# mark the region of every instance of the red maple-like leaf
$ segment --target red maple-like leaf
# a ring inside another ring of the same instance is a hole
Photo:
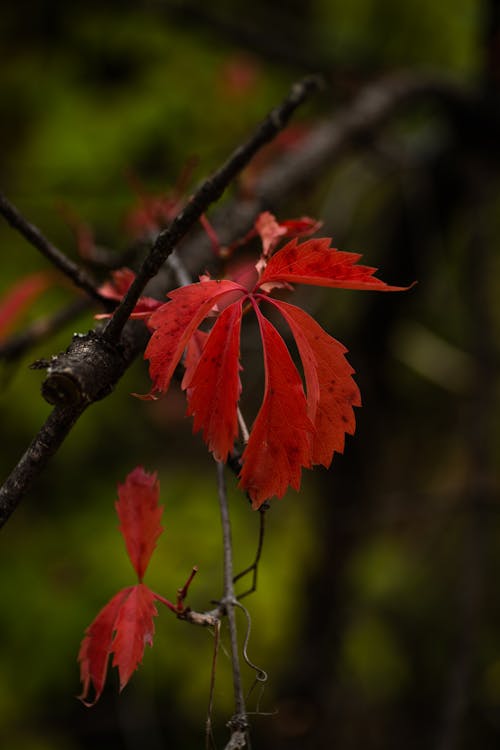
[[[281,497],[289,485],[299,490],[301,470],[318,463],[328,466],[335,452],[343,452],[345,434],[353,434],[355,427],[353,407],[361,405],[359,391],[352,378],[353,371],[345,358],[346,348],[327,334],[305,311],[271,298],[270,293],[276,288],[298,283],[349,289],[400,291],[408,287],[390,286],[374,276],[376,269],[357,264],[362,256],[332,248],[329,239],[310,239],[300,243],[294,239],[272,254],[280,237],[312,231],[314,223],[309,219],[278,223],[270,213],[264,213],[256,220],[255,231],[262,237],[263,251],[253,274],[239,275],[239,281],[203,279],[199,282],[170,292],[168,301],[146,320],[153,333],[145,352],[153,384],[151,397],[168,389],[173,372],[185,352],[188,367],[182,386],[187,392],[188,415],[194,415],[194,431],[201,430],[209,448],[218,460],[225,461],[237,436],[237,410],[241,387],[239,376],[239,345],[242,311],[253,307],[258,319],[263,347],[265,370],[264,398],[243,454],[240,486],[248,492],[255,508],[274,495]],[[260,305],[269,302],[282,314],[294,337],[302,364],[305,386],[279,333],[264,315]],[[209,334],[197,330],[209,315],[217,318]]]
[[[80,699],[88,706],[94,705],[102,694],[105,682],[109,656],[114,653],[113,664],[119,669],[120,691],[124,688],[132,674],[141,662],[146,644],[152,646],[154,630],[153,619],[158,613],[154,603],[155,595],[144,583],[120,590],[103,608],[87,629],[78,656],[83,687]],[[95,698],[91,701],[86,700],[92,683]]]
[[[153,617],[158,614],[154,601],[160,601],[176,613],[183,610],[182,600],[177,606],[150,590],[142,581],[148,563],[162,529],[159,522],[164,509],[159,505],[159,485],[155,474],[149,474],[141,467],[136,467],[126,478],[125,482],[117,487],[119,496],[116,507],[120,522],[120,529],[124,537],[128,554],[139,580],[137,585],[122,589],[104,606],[86,631],[79,653],[80,672],[83,688],[80,698],[88,706],[92,705],[99,699],[104,687],[109,657],[113,653],[113,665],[119,670],[120,690],[124,688],[142,659],[145,645],[152,645],[154,632]],[[94,698],[91,702],[87,700],[91,685],[94,691]]]

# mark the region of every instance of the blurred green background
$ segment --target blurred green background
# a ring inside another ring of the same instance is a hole
[[[303,290],[299,298],[325,328],[348,347],[363,397],[356,434],[330,469],[305,473],[302,492],[271,503],[257,592],[245,601],[253,616],[249,656],[271,676],[263,695],[255,689],[248,701],[256,747],[386,750],[390,748],[497,748],[500,743],[500,629],[498,475],[499,189],[498,153],[485,151],[479,134],[458,135],[434,107],[417,105],[357,148],[349,150],[319,176],[316,184],[281,201],[281,218],[307,214],[320,218],[339,247],[361,253],[390,283],[420,283],[405,295]],[[493,89],[490,51],[496,50],[499,3],[474,0],[377,0],[254,3],[138,2],[18,2],[2,9],[0,36],[1,190],[59,247],[77,259],[76,239],[66,219],[69,210],[92,227],[98,244],[121,251],[131,243],[124,217],[138,201],[135,184],[154,194],[170,191],[191,158],[197,162],[185,193],[219,164],[302,74],[324,70],[330,85],[295,118],[308,126],[346,106],[361,87],[395,70],[436,71],[472,87]],[[204,610],[221,592],[221,548],[214,465],[184,414],[183,397],[175,387],[160,404],[144,403],[129,394],[149,390],[145,364],[137,361],[111,397],[89,408],[1,534],[0,550],[0,746],[21,750],[202,748],[214,636],[160,612],[153,651],[119,698],[114,670],[100,704],[88,711],[75,698],[79,691],[76,657],[83,631],[112,593],[134,581],[114,515],[115,487],[136,464],[160,472],[165,527],[145,582],[171,599],[195,563],[201,569],[188,598],[193,607]],[[66,348],[73,331],[85,332],[95,324],[88,312],[17,361],[0,363],[1,477],[7,475],[51,409],[38,394],[41,375],[27,364]],[[47,267],[44,259],[1,220],[0,299],[23,274]],[[259,521],[229,479],[237,570],[250,564],[256,549]],[[225,723],[233,710],[229,658],[221,651],[217,675],[214,721],[217,748],[225,745]],[[23,323],[53,312],[73,298],[67,283],[57,283],[30,310]],[[249,356],[244,368],[259,394],[258,372]],[[254,673],[245,669],[245,685],[250,689]]]

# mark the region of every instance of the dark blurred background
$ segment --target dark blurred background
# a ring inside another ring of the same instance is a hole
[[[0,33],[1,190],[60,248],[78,259],[74,227],[91,226],[97,244],[121,252],[131,245],[131,214],[146,196],[170,192],[190,166],[179,192],[184,196],[228,155],[300,75],[320,71],[328,77],[325,90],[299,112],[281,151],[269,149],[229,193],[240,198],[277,159],[292,159],[318,123],[343,112],[364,88],[397,72],[447,76],[482,101],[473,116],[441,107],[438,98],[412,97],[386,123],[340,151],[303,185],[284,192],[274,209],[282,219],[307,214],[324,220],[324,233],[343,249],[359,252],[391,284],[419,283],[408,293],[392,295],[331,290],[300,290],[300,300],[327,330],[348,347],[363,397],[356,434],[330,468],[305,473],[302,492],[271,503],[257,592],[245,601],[253,616],[249,656],[269,673],[269,683],[249,697],[255,748],[418,749],[498,748],[500,744],[500,536],[498,482],[499,187],[498,112],[500,3],[492,0],[349,0],[214,2],[18,2],[3,5]],[[88,410],[2,532],[0,547],[0,736],[2,746],[19,750],[202,748],[214,637],[160,612],[153,649],[120,698],[114,669],[100,703],[89,711],[74,698],[79,691],[76,657],[84,628],[116,589],[134,582],[113,509],[116,485],[137,463],[160,472],[166,529],[148,571],[148,585],[171,599],[195,562],[201,568],[188,599],[194,608],[205,609],[221,592],[220,533],[213,462],[191,428],[178,387],[154,406],[129,396],[149,389],[145,364],[138,361],[110,397]],[[28,363],[66,348],[72,333],[94,326],[90,311],[15,361],[1,363],[1,477],[6,476],[50,410],[39,394],[40,374],[28,369]],[[26,273],[47,267],[44,259],[1,221],[0,296]],[[229,479],[237,569],[247,566],[255,553],[259,521]],[[228,655],[220,653],[213,717],[218,748],[223,747],[233,706]],[[74,299],[67,283],[59,280],[32,306],[24,322],[50,314]],[[249,387],[261,388],[250,345],[244,363]],[[254,673],[245,670],[245,685],[251,687]]]

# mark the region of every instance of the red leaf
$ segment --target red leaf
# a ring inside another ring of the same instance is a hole
[[[278,281],[348,289],[357,289],[385,291],[403,291],[410,287],[391,286],[373,276],[376,269],[371,267],[355,265],[362,256],[358,254],[341,251],[331,247],[329,238],[323,239],[311,239],[299,244],[296,239],[288,243],[270,258],[259,282],[260,285]]]
[[[279,333],[256,307],[262,338],[265,368],[265,390],[263,402],[253,425],[248,443],[242,457],[243,467],[240,476],[240,486],[249,492],[254,508],[258,508],[265,500],[275,495],[281,498],[290,484],[298,491],[300,487],[301,467],[311,467],[310,436],[316,430],[307,415],[307,404],[300,376]]]
[[[241,384],[238,373],[240,368],[239,361],[239,349],[242,308],[242,301],[239,300],[228,307],[220,314],[208,337],[196,369],[191,379],[184,382],[184,387],[188,387],[188,415],[194,415],[193,431],[203,430],[203,437],[209,449],[219,461],[225,461],[232,448],[238,432],[237,405],[241,391]]]
[[[152,392],[165,392],[168,388],[176,366],[180,360],[190,338],[218,300],[230,292],[242,292],[242,288],[237,284],[228,280],[217,281],[213,280],[194,284],[177,289],[169,293],[170,301],[161,306],[149,319],[148,326],[154,330],[143,357],[150,360],[149,370],[153,385]]]
[[[83,687],[80,699],[88,706],[94,705],[101,695],[104,687],[109,655],[114,653],[113,666],[118,666],[121,691],[124,687],[142,659],[145,645],[152,645],[154,632],[153,617],[158,614],[154,603],[155,595],[143,583],[121,590],[107,603],[87,629],[78,656]],[[88,703],[87,698],[91,683],[95,692],[94,700]]]
[[[287,322],[294,336],[303,365],[307,391],[308,415],[315,426],[317,432],[311,437],[312,447],[312,462],[329,467],[334,451],[342,453],[344,448],[345,433],[354,434],[355,422],[353,406],[361,406],[359,390],[352,377],[354,371],[345,358],[345,347],[329,335],[305,312],[295,306],[268,298],[268,302],[277,307]]]
[[[83,685],[82,693],[79,697],[86,705],[91,706],[98,700],[104,687],[106,675],[108,659],[112,649],[113,634],[118,613],[124,601],[130,594],[131,586],[119,592],[103,607],[89,627],[85,630],[85,636],[82,641],[78,657],[80,664],[80,674]],[[95,696],[92,702],[86,702],[91,681],[95,692]]]
[[[113,666],[119,667],[120,691],[124,688],[131,676],[142,660],[145,645],[153,646],[154,627],[153,617],[159,615],[154,602],[155,596],[151,590],[142,583],[132,588],[128,597],[123,603],[119,611],[115,626],[116,633],[113,643],[112,649],[114,653]]]
[[[44,291],[52,283],[53,277],[49,274],[45,272],[37,272],[24,277],[18,281],[9,289],[4,297],[0,302],[0,340],[4,339],[14,326],[17,320]]]
[[[118,485],[118,491],[119,499],[115,505],[120,522],[120,530],[123,535],[129,557],[141,583],[152,553],[162,532],[160,521],[164,508],[158,504],[159,498],[159,484],[156,473],[149,474],[141,467],[137,467],[128,474],[124,483]]]

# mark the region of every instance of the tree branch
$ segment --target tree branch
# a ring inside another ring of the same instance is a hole
[[[17,230],[28,242],[38,250],[57,268],[79,288],[83,290],[91,299],[104,306],[107,310],[111,309],[110,300],[104,297],[98,292],[96,284],[88,273],[72,261],[56,247],[49,242],[37,227],[28,222],[17,209],[4,195],[0,193],[0,211],[10,226]]]

